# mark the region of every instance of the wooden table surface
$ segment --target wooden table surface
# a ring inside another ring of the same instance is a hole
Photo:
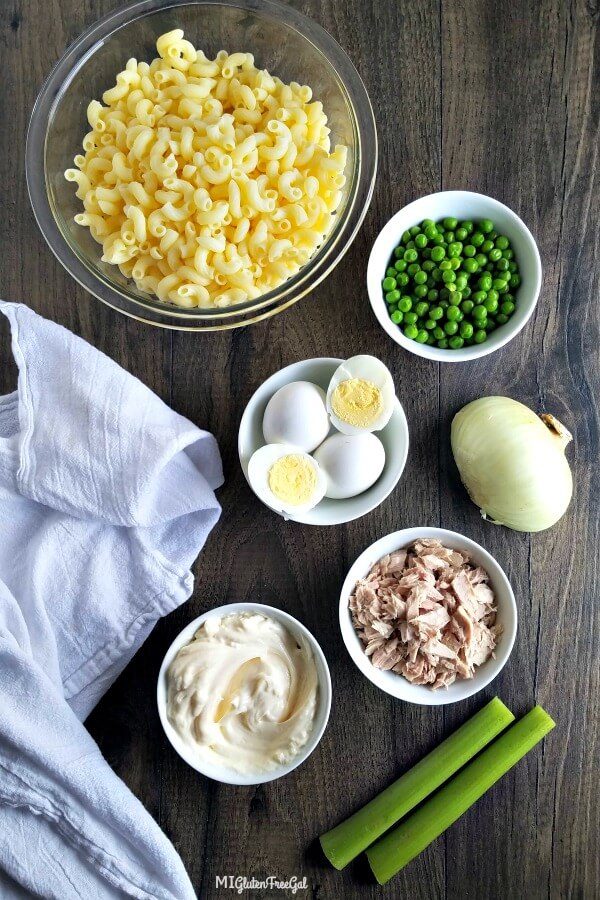
[[[106,308],[79,288],[54,259],[37,228],[27,199],[24,171],[24,143],[28,117],[41,82],[64,49],[86,26],[118,4],[113,0],[1,0],[0,17],[3,75],[0,91],[0,295],[25,303],[83,336],[141,379],[177,410],[216,434],[222,451],[227,482],[219,494],[224,512],[197,564],[194,598],[161,623],[89,719],[89,727],[108,760],[173,840],[202,899],[231,894],[215,888],[215,875],[306,877],[312,898],[600,898],[599,815],[598,515],[599,271],[600,8],[597,0],[417,0],[305,0],[297,4],[333,34],[351,55],[372,96],[380,139],[379,168],[373,203],[354,245],[334,273],[309,297],[276,319],[233,333],[202,335],[170,333],[136,323]],[[186,766],[167,745],[155,709],[155,682],[162,655],[179,630],[194,617],[216,605],[239,600],[262,601],[283,608],[303,621],[320,640],[330,664],[334,691],[331,721],[319,748],[303,766],[285,779],[257,788],[232,788],[207,781]],[[355,669],[342,645],[337,622],[339,589],[350,563],[375,538],[408,525],[439,525],[460,531],[488,547],[508,573],[517,599],[520,625],[513,654],[499,678],[479,696],[453,706],[419,709],[382,695]],[[478,362],[440,366],[402,351],[383,334],[370,311],[365,289],[366,261],[375,235],[391,214],[415,197],[444,188],[465,188],[493,195],[510,206],[528,223],[539,245],[545,275],[539,304],[531,322],[508,347]],[[319,355],[345,357],[364,352],[378,355],[390,367],[409,421],[411,448],[405,474],[390,498],[378,510],[347,526],[321,529],[286,523],[259,504],[245,483],[237,458],[236,433],[245,403],[267,375],[296,360]],[[314,843],[318,835],[360,806],[446,736],[496,693],[519,715],[538,701],[557,719],[557,729],[441,838],[385,888],[377,888],[360,865],[339,873],[326,865]],[[486,393],[505,393],[540,411],[554,412],[573,432],[574,500],[565,518],[549,532],[531,536],[486,524],[464,494],[450,455],[450,418],[466,402]],[[3,390],[14,388],[14,372],[3,327],[0,375]]]

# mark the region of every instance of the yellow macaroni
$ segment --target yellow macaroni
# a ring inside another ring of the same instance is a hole
[[[252,54],[219,52],[213,61],[197,51],[178,28],[157,39],[158,57],[149,64],[130,59],[112,87],[88,105],[87,116],[91,131],[83,138],[83,150],[64,177],[77,185],[76,195],[85,210],[74,218],[103,246],[102,261],[113,264],[142,291],[155,294],[161,301],[185,307],[225,307],[253,299],[285,282],[307,262],[332,228],[334,215],[342,199],[347,148],[340,145],[331,150],[327,119],[321,103],[312,101],[312,89],[294,82],[288,85],[255,66]]]

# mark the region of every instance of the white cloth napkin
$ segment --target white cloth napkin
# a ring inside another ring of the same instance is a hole
[[[13,352],[19,371],[17,391],[0,399],[0,867],[10,876],[0,883],[0,896],[18,896],[9,879],[38,896],[68,900],[124,896],[186,900],[195,894],[175,849],[136,798],[114,774],[81,723],[146,638],[157,620],[190,597],[194,580],[189,569],[221,512],[213,490],[222,483],[221,460],[214,438],[171,410],[140,382],[90,345],[24,306],[0,302],[0,311],[10,320]]]

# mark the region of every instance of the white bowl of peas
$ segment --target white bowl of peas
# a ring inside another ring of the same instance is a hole
[[[513,211],[495,199],[469,191],[446,191],[425,196],[407,205],[390,219],[378,236],[371,251],[367,272],[368,293],[373,310],[380,324],[394,341],[412,353],[441,362],[461,362],[485,356],[508,343],[526,324],[533,312],[539,295],[542,273],[539,251],[529,229]]]

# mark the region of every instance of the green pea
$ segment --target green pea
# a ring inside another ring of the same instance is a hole
[[[438,263],[442,261],[446,254],[444,248],[439,246],[433,246],[431,253],[431,259]]]
[[[463,273],[456,276],[456,283],[457,289],[462,291],[467,286],[468,280],[467,276]]]
[[[504,288],[506,288],[507,282],[506,278],[503,276],[499,276],[493,280],[493,288],[501,293]],[[513,278],[515,276],[511,276],[511,283]]]
[[[445,338],[443,338],[437,341],[437,345],[439,349],[448,349],[448,340]]]
[[[509,271],[509,267],[510,265],[509,261],[501,257],[496,264],[496,269],[501,272]]]
[[[396,279],[398,287],[405,287],[409,282],[409,277],[406,272],[402,272],[397,275]]]
[[[415,225],[416,226],[412,226],[409,230],[412,237],[414,237],[419,234],[421,230],[419,226]]]
[[[383,281],[382,284],[384,291],[387,292],[395,289],[397,285],[396,279],[391,276],[386,276]]]
[[[482,253],[477,253],[475,257],[475,259],[479,266],[482,267],[486,265],[488,261],[486,256]]]
[[[457,307],[459,306],[462,299],[462,295],[458,292],[454,292],[449,294],[449,305]]]
[[[414,324],[408,324],[404,329],[404,334],[407,338],[411,339],[415,339],[418,333],[418,329],[416,328]]]
[[[411,248],[404,251],[404,258],[407,262],[412,263],[416,261],[418,257],[418,254],[416,250]]]
[[[431,331],[436,327],[436,324],[434,320],[430,318],[429,318],[425,320],[424,326],[426,330]]]
[[[515,273],[511,275],[509,283],[511,288],[515,288],[519,287],[521,283],[521,279],[519,274],[515,272]]]
[[[468,258],[474,257],[476,253],[476,247],[471,244],[466,244],[463,248],[463,255]]]
[[[440,267],[436,267],[432,272],[432,276],[434,279],[434,281],[438,281],[441,280],[441,269],[438,268]]]
[[[454,241],[449,244],[448,249],[448,256],[451,258],[460,256],[463,248],[463,244],[459,241]]]
[[[462,226],[457,228],[455,232],[455,236],[457,241],[463,242],[468,236],[468,231]]]
[[[434,237],[430,239],[431,241],[434,245],[441,245],[445,242],[444,241],[443,235],[438,232]]]
[[[397,272],[404,272],[407,268],[407,262],[403,259],[399,259],[395,262],[394,267]]]
[[[406,245],[406,248],[411,249],[415,249],[415,245],[414,240],[411,239]]]
[[[422,301],[417,303],[414,309],[418,317],[423,317],[429,310],[429,305]]]
[[[394,257],[398,259],[402,257],[404,252],[405,248],[399,245],[394,250]]]
[[[435,289],[430,289],[427,294],[427,298],[428,302],[433,303],[437,301],[439,296],[439,292]]]
[[[483,290],[478,290],[471,295],[475,304],[483,304],[487,296],[487,292]]]
[[[429,315],[432,320],[437,321],[443,317],[443,309],[439,306],[435,306],[430,308]]]
[[[451,268],[454,272],[455,271],[459,269],[461,264],[461,258],[457,257],[454,257],[450,259]]]
[[[487,318],[487,310],[485,306],[479,304],[474,307],[472,311],[474,318],[479,319],[479,318],[483,319]]]
[[[391,320],[394,324],[398,325],[402,323],[403,319],[403,313],[399,310],[395,310],[391,315]]]
[[[484,305],[488,313],[495,313],[498,308],[498,299],[490,298],[489,293],[484,303]]]
[[[421,270],[420,265],[416,262],[411,262],[413,263],[409,264],[406,271],[411,277]]]
[[[513,302],[515,301],[514,294],[508,292],[504,294],[504,302],[509,301]]]
[[[431,346],[435,345],[435,340],[431,334],[430,333],[427,340],[427,344]]]
[[[505,250],[502,253],[503,258],[508,259],[506,260],[512,261],[514,258],[514,254],[513,250],[510,247]]]
[[[401,238],[401,242],[406,245],[411,239],[411,234],[409,230],[405,230],[407,231],[404,231]]]
[[[426,235],[422,233],[418,233],[415,237],[415,243],[416,247],[420,249],[424,249],[427,245],[428,241]]]
[[[495,246],[502,251],[508,249],[510,245],[507,237],[503,235],[499,235],[495,241]]]
[[[491,248],[488,255],[490,260],[493,262],[497,262],[502,259],[502,252],[499,248]]]
[[[420,343],[423,344],[427,342],[429,336],[426,330],[422,329],[423,330],[419,330],[415,340]]]
[[[444,310],[446,310],[449,306],[450,305],[447,299],[440,299],[439,304],[440,307]]]
[[[451,261],[449,259],[445,259],[440,262],[439,266],[440,272],[449,271],[452,269]]]
[[[515,304],[511,301],[504,301],[500,307],[501,312],[503,315],[510,316],[514,312],[515,308]]]
[[[495,319],[493,317],[489,317],[486,322],[485,324],[485,328],[488,333],[492,331],[497,327]]]
[[[446,312],[446,316],[449,321],[458,321],[460,311],[458,307],[451,305]]]
[[[479,329],[474,332],[473,338],[475,343],[478,344],[483,343],[487,337],[487,332],[483,329]]]
[[[453,230],[457,227],[458,223],[457,219],[453,217],[445,217],[442,222],[444,229],[449,230]]]
[[[492,273],[494,272],[494,265],[492,262],[488,262],[488,263],[485,267],[485,271],[486,271],[491,274]]]
[[[434,239],[438,233],[438,231],[434,223],[431,223],[424,227],[424,232],[425,236],[429,239]]]
[[[421,229],[424,230],[426,226],[434,225],[434,220],[430,219],[431,218],[427,218],[421,221]]]
[[[496,321],[498,325],[502,325],[507,323],[509,319],[509,316],[502,313],[499,313],[496,317]]]
[[[487,254],[493,249],[494,245],[493,241],[486,239],[481,246],[481,252]]]
[[[470,297],[472,293],[472,290],[468,285],[462,289],[462,294],[465,299]]]
[[[414,288],[414,295],[420,299],[424,299],[427,295],[428,291],[428,288],[426,284],[417,284]]]
[[[458,331],[459,326],[456,321],[448,320],[444,325],[444,330],[446,334],[450,336],[455,335]]]
[[[456,281],[456,276],[454,271],[449,270],[444,271],[442,276],[444,283],[448,284]]]
[[[481,276],[478,282],[478,287],[483,291],[488,292],[492,287],[492,279],[489,274],[484,274],[486,275]]]
[[[483,234],[479,229],[472,234],[470,239],[470,243],[476,248],[480,247],[483,243],[485,239]]]
[[[498,301],[499,299],[499,295],[497,291],[496,290],[492,288],[492,289],[488,290],[487,295],[488,299],[490,299]]]
[[[473,232],[474,228],[474,223],[470,220],[466,220],[462,222],[462,228],[464,228],[469,234]]]
[[[390,267],[386,270],[385,277],[395,277],[396,275],[396,270],[394,267]]]
[[[489,238],[492,242],[496,242],[495,241],[498,236],[498,232],[494,229],[492,231],[488,233],[488,240]]]
[[[509,261],[508,270],[511,274],[517,272],[518,270],[517,264],[513,261]]]
[[[414,280],[416,284],[424,284],[427,280],[427,273],[421,269],[420,271],[416,272],[414,276]]]
[[[430,259],[423,261],[422,267],[421,267],[423,271],[428,272],[428,273],[433,271],[434,270],[436,266],[434,261]]]
[[[418,318],[417,314],[413,312],[406,312],[404,315],[404,320],[407,325],[413,325],[417,322]]]
[[[488,219],[483,219],[479,224],[480,231],[486,234],[493,231],[494,226],[492,221]]]
[[[464,260],[463,265],[464,270],[469,273],[472,274],[478,271],[479,265],[476,260],[477,259],[468,258]]]
[[[463,347],[464,341],[462,337],[458,335],[454,335],[456,336],[451,337],[449,341],[449,345],[451,349],[459,349]]]
[[[474,307],[474,302],[469,299],[465,299],[461,304],[461,308],[463,312],[467,315],[471,313]]]
[[[445,333],[442,327],[436,326],[433,332],[433,335],[436,340],[441,340],[445,338]]]
[[[473,325],[469,322],[462,322],[460,326],[460,334],[463,339],[468,339],[472,337],[474,333]]]
[[[455,236],[453,231],[449,230],[444,232],[444,238],[446,242],[448,245],[454,242]]]
[[[396,289],[386,293],[385,298],[387,303],[392,304],[397,303],[401,296],[400,292]]]
[[[410,296],[406,295],[401,297],[398,303],[398,308],[405,313],[410,311],[412,308],[412,300]]]

